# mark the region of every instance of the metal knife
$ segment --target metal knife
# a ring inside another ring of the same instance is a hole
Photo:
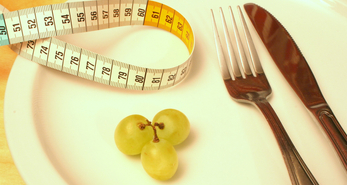
[[[346,133],[341,126],[324,98],[321,92],[313,74],[304,57],[291,36],[277,19],[266,10],[255,4],[249,3],[244,5],[245,10],[249,17],[253,25],[266,47],[272,58],[288,82],[302,101],[306,107],[314,116],[318,121],[332,143],[347,171],[347,137]]]

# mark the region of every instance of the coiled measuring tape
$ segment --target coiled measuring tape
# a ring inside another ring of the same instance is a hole
[[[170,7],[158,2],[147,0],[98,0],[94,1],[86,1],[65,3],[41,6],[9,12],[4,9],[2,15],[0,11],[0,46],[9,45],[16,53],[25,58],[43,65],[69,74],[101,83],[121,88],[140,90],[156,90],[171,87],[179,83],[186,77],[191,65],[191,59],[195,44],[193,31],[187,20],[178,12]],[[129,64],[109,58],[54,38],[55,36],[86,32],[128,25],[144,25],[157,27],[170,32],[176,36],[184,43],[187,48],[189,53],[189,57],[179,65],[173,68],[161,69],[154,69],[141,67]]]

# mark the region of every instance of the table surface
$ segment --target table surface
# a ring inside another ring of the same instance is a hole
[[[1,66],[0,71],[0,175],[0,184],[7,185],[18,185],[25,184],[20,175],[14,163],[9,150],[5,134],[3,114],[3,107],[5,90],[9,74],[12,66],[17,56],[17,54],[12,51],[8,46],[0,46],[0,62]],[[7,8],[10,11],[44,5],[56,3],[61,3],[66,1],[64,0],[18,0],[16,1],[0,0],[0,4]]]

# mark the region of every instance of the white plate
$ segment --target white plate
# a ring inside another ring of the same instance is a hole
[[[291,184],[275,140],[267,123],[259,111],[251,106],[234,102],[227,93],[221,78],[215,51],[209,8],[233,6],[245,4],[244,0],[226,1],[221,0],[207,1],[185,1],[161,0],[161,2],[174,8],[187,18],[196,34],[196,44],[192,69],[188,77],[180,84],[167,90],[151,92],[140,92],[120,89],[99,84],[56,71],[18,57],[11,71],[6,91],[4,112],[6,136],[16,165],[22,177],[28,185],[65,184],[81,184],[85,185],[104,184],[275,184]],[[277,17],[293,36],[310,65],[326,99],[343,127],[347,130],[347,117],[345,113],[347,102],[345,96],[347,80],[346,70],[347,66],[347,34],[346,8],[342,2],[328,0],[324,1],[314,0],[309,1],[287,0],[280,3],[258,0],[254,2],[264,7]],[[175,108],[185,113],[191,121],[191,133],[187,140],[176,147],[179,159],[178,171],[172,179],[166,182],[160,182],[149,177],[143,169],[139,156],[129,157],[119,152],[114,143],[113,138],[114,129],[119,121],[126,116],[134,113],[141,114],[150,119],[159,111],[167,108]],[[255,38],[262,64],[273,90],[273,95],[270,101],[299,152],[321,185],[341,185],[347,183],[347,174],[333,148],[318,125],[309,115],[300,101],[271,60],[259,40]],[[120,57],[122,61],[135,61],[139,58],[147,61],[154,56],[158,58],[176,56],[172,48],[183,48],[175,45],[176,40],[157,30],[121,28],[103,33],[100,32],[60,37],[64,40],[80,45],[104,55]],[[151,52],[156,49],[169,52],[162,56]],[[153,40],[158,34],[169,40]],[[129,51],[138,40],[140,45],[134,50]],[[141,53],[143,48],[151,48]],[[147,65],[159,65],[155,63]]]

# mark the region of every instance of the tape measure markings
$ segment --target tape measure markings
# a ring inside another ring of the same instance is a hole
[[[80,64],[78,74],[78,76],[89,80],[94,80],[95,69],[96,59],[96,54],[86,50],[82,50],[81,55]]]
[[[9,45],[9,40],[7,34],[7,30],[6,25],[5,23],[3,14],[0,14],[0,46],[3,45]]]
[[[34,13],[34,9],[32,8],[28,9],[20,10],[18,12],[21,25],[24,25],[24,23],[28,23],[28,29],[30,30],[24,30],[24,27],[22,31],[24,39],[22,40],[31,40],[38,37],[38,32],[36,26],[36,17]],[[20,29],[20,27],[15,27],[18,28]]]
[[[96,1],[88,1],[84,2],[84,8],[86,21],[86,28],[87,32],[98,30],[98,18],[97,14]]]
[[[132,25],[131,24],[131,19],[132,21],[131,17],[133,8],[132,10],[132,4],[130,4],[130,2],[125,1],[121,1],[120,8],[120,10],[124,10],[124,12],[121,11],[120,14],[120,26]]]
[[[42,6],[0,14],[0,45],[9,45],[15,52],[28,59],[38,63],[70,74],[101,83],[122,88],[141,90],[148,90],[161,89],[173,86],[183,80],[190,68],[191,56],[194,46],[194,37],[191,27],[183,16],[173,9],[160,3],[148,0],[97,0],[99,1],[76,2]],[[187,48],[190,55],[188,59],[179,66],[168,69],[151,69],[123,63],[64,42],[52,37],[62,35],[92,31],[125,25],[145,25],[157,27],[170,32],[180,38]]]
[[[84,6],[84,2],[71,2],[73,3],[69,3],[69,7],[71,20],[72,28],[72,33],[77,33],[86,32],[86,26],[85,19],[84,14],[85,16]]]
[[[126,88],[128,80],[129,73],[130,69],[130,65],[125,64],[118,61],[114,61],[113,66],[114,73],[113,71],[111,78],[112,79],[110,85],[122,88]]]
[[[49,53],[48,55],[47,66],[57,70],[62,70],[64,56],[65,50],[67,43],[55,38],[52,38],[50,48],[51,48]]]
[[[108,4],[108,0],[103,0],[96,2],[97,4],[97,8],[98,18],[102,18],[103,19],[98,19],[98,29],[104,29],[109,28],[109,15]]]
[[[39,34],[39,38],[45,38],[50,37],[56,36],[56,33],[54,25],[53,14],[51,10],[51,6],[49,5],[50,6],[46,5],[48,6],[43,6],[35,7],[34,10],[35,13],[37,18],[37,25]],[[34,39],[38,39],[38,38],[34,38]],[[11,43],[13,43],[12,41]]]
[[[162,7],[159,20],[158,25],[159,23],[158,27],[160,28],[168,31],[171,32],[173,19],[175,15],[175,10],[165,5],[162,5]]]
[[[10,43],[10,44],[15,43],[21,42],[23,41],[23,37],[20,24],[18,13],[18,11],[14,11],[16,12],[10,12],[6,14],[6,16],[4,15],[5,24],[8,25],[12,25],[12,27],[8,29],[7,28],[8,39]]]
[[[108,3],[109,9],[108,8],[109,16],[109,26],[110,28],[114,27],[118,27],[119,25],[119,17],[120,13],[119,0],[109,0],[109,5]]]
[[[93,31],[102,28],[110,27],[108,21],[111,16],[109,16],[109,11],[106,7],[106,0],[100,1],[89,1],[81,3],[76,2],[72,3],[67,3],[48,5],[5,13],[5,21],[7,25],[13,25],[13,30],[9,29],[7,30],[9,38],[10,44],[13,44],[34,39],[44,38],[68,34],[73,33],[73,28],[81,28],[82,24],[74,21],[84,22],[86,25],[86,31]],[[191,52],[190,42],[188,43],[182,33],[187,30],[191,30],[189,24],[185,24],[186,20],[183,16],[171,8],[160,3],[149,1],[151,5],[147,5],[146,0],[134,0],[140,3],[135,3],[130,0],[122,0],[121,8],[117,14],[118,9],[113,9],[117,13],[112,16],[120,16],[120,26],[127,25],[138,25],[143,24],[158,27],[172,32],[184,41]],[[25,15],[25,16],[32,17],[32,19],[27,18],[21,22],[19,18]],[[132,13],[133,6],[138,8],[137,14]],[[102,19],[98,18],[98,11]],[[38,17],[44,20],[37,20]],[[124,8],[124,13],[120,12]],[[76,13],[76,12],[84,10],[82,12]],[[189,38],[191,36],[187,35],[185,36]],[[148,12],[152,12],[152,14],[148,14]],[[27,24],[27,27],[22,25]],[[145,22],[142,21],[146,18]],[[74,14],[73,19],[71,19]],[[25,37],[30,35],[30,37]]]
[[[49,50],[50,44],[51,39],[49,38],[47,39],[40,39],[36,40],[35,48],[34,48],[32,61],[33,61],[46,66],[47,62],[48,55],[47,55]],[[40,47],[37,47],[38,46]]]
[[[55,21],[54,23],[56,30],[56,34],[57,36],[62,35],[72,34],[72,27],[69,8],[67,3],[63,4],[56,4],[52,5],[52,10],[54,19],[57,20],[60,16],[61,20],[59,21]]]

